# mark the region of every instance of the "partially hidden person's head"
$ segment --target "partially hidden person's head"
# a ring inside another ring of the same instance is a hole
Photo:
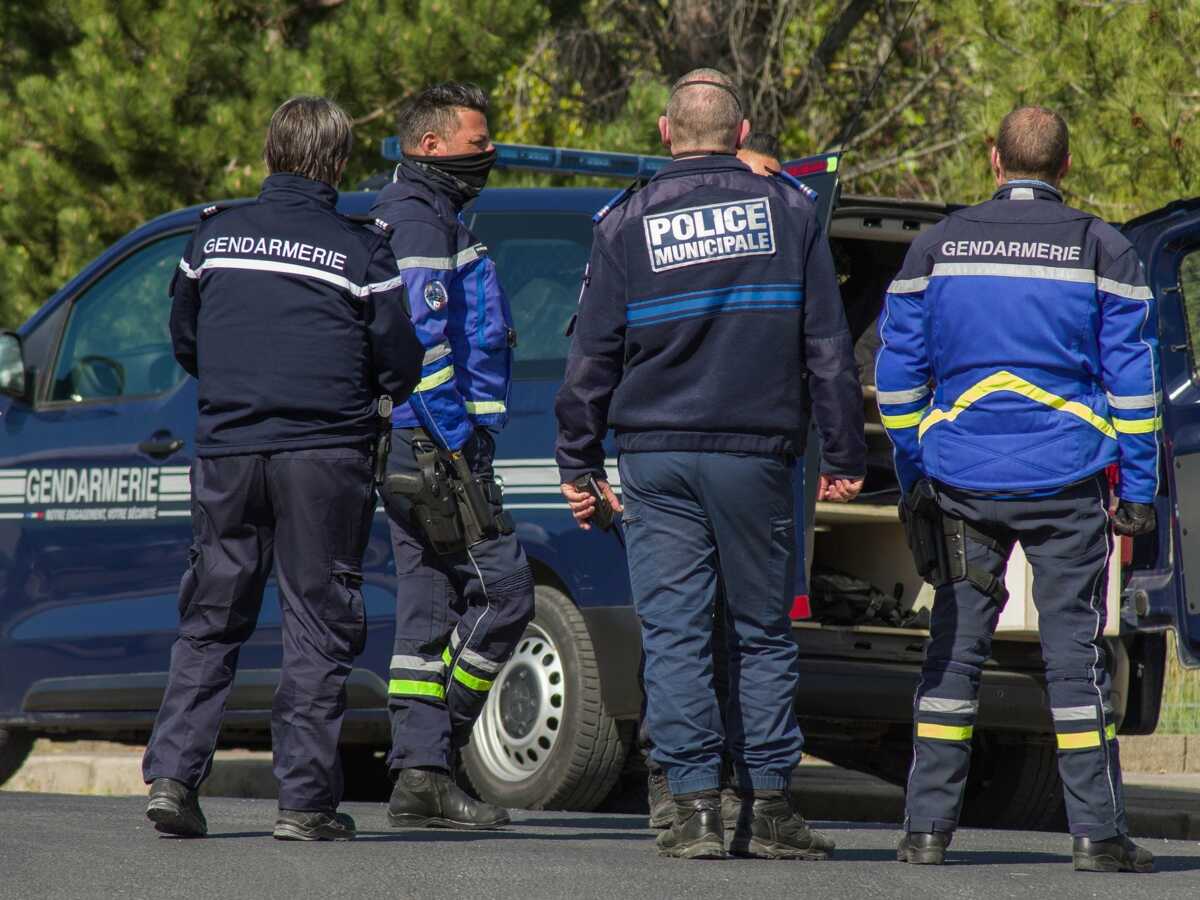
[[[998,184],[1019,180],[1039,180],[1057,187],[1070,168],[1069,136],[1067,124],[1058,113],[1040,106],[1025,106],[1013,110],[1002,120],[991,154],[991,166]]]
[[[327,98],[315,96],[296,96],[284,102],[272,113],[262,154],[270,174],[293,174],[324,183],[336,188],[343,174],[353,146],[353,133],[350,119],[340,106]]]
[[[758,175],[778,175],[782,169],[780,158],[780,144],[777,136],[771,133],[752,130],[737,152],[737,158]]]
[[[718,69],[698,68],[687,73],[673,84],[665,115],[659,118],[660,137],[673,157],[713,153],[735,153],[750,132],[750,123],[744,118],[742,104],[732,80]]]
[[[419,93],[399,114],[398,134],[402,149],[406,157],[429,165],[461,181],[467,194],[473,196],[482,190],[495,160],[496,151],[492,142],[488,124],[489,99],[482,89],[471,83],[445,82],[428,87]]]

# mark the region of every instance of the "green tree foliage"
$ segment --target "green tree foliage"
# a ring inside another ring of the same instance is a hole
[[[295,92],[325,93],[338,99],[355,119],[358,148],[345,184],[382,170],[377,141],[393,131],[394,113],[412,90],[441,78],[474,79],[494,95],[493,129],[502,140],[660,153],[655,125],[672,80],[697,65],[716,65],[735,75],[754,126],[779,132],[791,157],[845,145],[849,151],[843,170],[849,192],[970,202],[990,193],[986,154],[999,118],[1017,103],[1038,102],[1061,109],[1071,123],[1075,168],[1066,185],[1071,202],[1118,220],[1197,191],[1200,4],[1163,0],[447,0],[0,0],[0,321],[15,325],[108,243],[149,218],[180,206],[255,192],[264,172],[260,158],[262,130],[274,106]],[[531,183],[533,177],[508,174],[497,183]],[[883,65],[877,89],[861,103]]]

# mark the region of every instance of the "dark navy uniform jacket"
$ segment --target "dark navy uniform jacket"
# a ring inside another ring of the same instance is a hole
[[[822,438],[825,473],[861,478],[865,471],[862,395],[829,247],[808,195],[781,179],[758,176],[731,155],[709,155],[670,162],[642,189],[609,208],[598,223],[580,301],[566,376],[555,403],[559,427],[557,459],[564,482],[588,473],[604,475],[603,437],[611,425],[622,452],[670,450],[786,455],[803,453],[811,408]]]
[[[1053,492],[1119,461],[1122,498],[1150,503],[1157,492],[1161,393],[1158,365],[1155,304],[1134,248],[1119,232],[1093,215],[1066,206],[1056,188],[1038,181],[1013,181],[1002,187],[990,201],[955,213],[917,237],[887,294],[876,380],[882,420],[895,445],[897,472],[906,491],[923,474],[941,482],[980,493]]]
[[[460,212],[427,172],[406,160],[397,165],[393,182],[382,190],[371,212],[392,225],[391,243],[407,285],[417,332],[426,351],[421,380],[409,403],[397,405],[392,421],[397,428],[425,427],[438,443],[454,451],[464,446],[476,425],[500,430],[507,422],[513,348],[516,338],[509,304],[485,245],[479,243],[463,222]]]
[[[325,184],[288,173],[268,176],[256,203],[206,211],[173,279],[170,326],[176,357],[182,367],[199,380],[198,457],[363,444],[378,434],[377,399],[383,393],[402,403],[419,380],[423,352],[411,322],[402,279],[384,230],[347,219],[336,212],[337,191]]]

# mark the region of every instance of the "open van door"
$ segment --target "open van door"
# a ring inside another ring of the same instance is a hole
[[[1176,625],[1181,661],[1190,666],[1200,666],[1200,198],[1174,203],[1132,221],[1123,228],[1144,262],[1148,281],[1158,301],[1159,332],[1164,410],[1164,470],[1167,482],[1156,503],[1159,521],[1157,560],[1152,571],[1137,571],[1129,586],[1143,624]]]

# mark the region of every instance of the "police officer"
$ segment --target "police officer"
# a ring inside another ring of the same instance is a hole
[[[756,174],[766,176],[779,176],[782,172],[782,166],[779,159],[780,147],[778,137],[770,132],[756,130],[751,132],[737,152],[737,158],[751,169]]]
[[[409,498],[386,493],[398,582],[395,644],[390,673],[389,700],[393,742],[388,761],[396,784],[388,808],[392,826],[495,827],[509,823],[507,810],[469,797],[452,779],[457,753],[466,744],[495,679],[514,649],[533,613],[533,577],[509,519],[501,512],[499,491],[493,479],[494,433],[507,423],[512,349],[516,339],[509,306],[486,247],[478,242],[462,221],[462,207],[482,191],[496,155],[488,132],[486,95],[472,84],[445,83],[423,90],[399,116],[399,134],[404,154],[391,183],[380,194],[373,212],[393,226],[392,243],[411,297],[416,330],[425,349],[421,380],[410,402],[396,408],[389,474],[410,477],[436,453],[451,467],[469,468],[490,500],[493,520],[483,541],[451,548],[432,540]]]
[[[951,215],[916,239],[887,295],[877,370],[879,409],[896,449],[896,468],[911,511],[927,496],[941,509],[940,532],[965,551],[938,580],[926,660],[914,702],[915,740],[900,861],[941,864],[956,825],[968,769],[980,674],[1005,596],[1001,581],[1012,546],[1019,540],[1034,571],[1033,589],[1077,871],[1151,871],[1152,856],[1129,840],[1103,637],[1111,546],[1107,465],[1119,463],[1121,498],[1111,525],[1119,534],[1143,534],[1155,528],[1154,501],[1158,491],[1157,433],[1160,426],[1154,301],[1133,248],[1117,231],[1096,217],[1065,206],[1058,184],[1070,166],[1067,126],[1059,115],[1040,107],[1023,107],[1004,117],[990,160],[999,188],[991,200]]]
[[[393,254],[383,231],[338,215],[336,189],[353,145],[350,121],[340,107],[321,97],[295,97],[274,111],[263,154],[270,173],[256,203],[206,209],[172,282],[171,331],[176,359],[198,380],[199,414],[192,474],[194,541],[180,591],[180,625],[163,702],[144,759],[144,776],[151,785],[147,814],[161,833],[200,838],[208,829],[196,793],[208,774],[240,648],[253,633],[274,561],[282,610],[282,672],[272,714],[274,771],[279,783],[279,814],[273,836],[286,840],[346,840],[356,835],[352,818],[336,812],[343,788],[337,748],[345,703],[344,683],[367,637],[361,586],[363,556],[375,503],[372,445],[380,431],[380,408],[405,399],[418,381],[422,351],[414,332]]]
[[[665,769],[675,804],[673,823],[657,839],[660,853],[685,859],[725,856],[719,793],[722,751],[729,748],[738,785],[754,797],[737,821],[729,849],[738,854],[779,858],[826,858],[834,846],[793,811],[786,790],[802,748],[793,708],[798,658],[788,616],[794,573],[793,468],[802,452],[810,398],[822,433],[826,485],[845,498],[857,492],[866,466],[860,392],[829,250],[808,197],[779,180],[759,178],[733,156],[749,129],[730,79],[714,69],[697,69],[676,82],[659,129],[674,158],[643,189],[612,206],[596,228],[564,384],[557,398],[558,460],[564,492],[581,527],[589,528],[599,494],[617,510],[622,509],[605,476],[603,438],[610,425],[616,429],[631,584],[642,627],[649,726],[656,760]],[[712,610],[719,589],[726,600],[731,690],[724,729],[713,685]]]

